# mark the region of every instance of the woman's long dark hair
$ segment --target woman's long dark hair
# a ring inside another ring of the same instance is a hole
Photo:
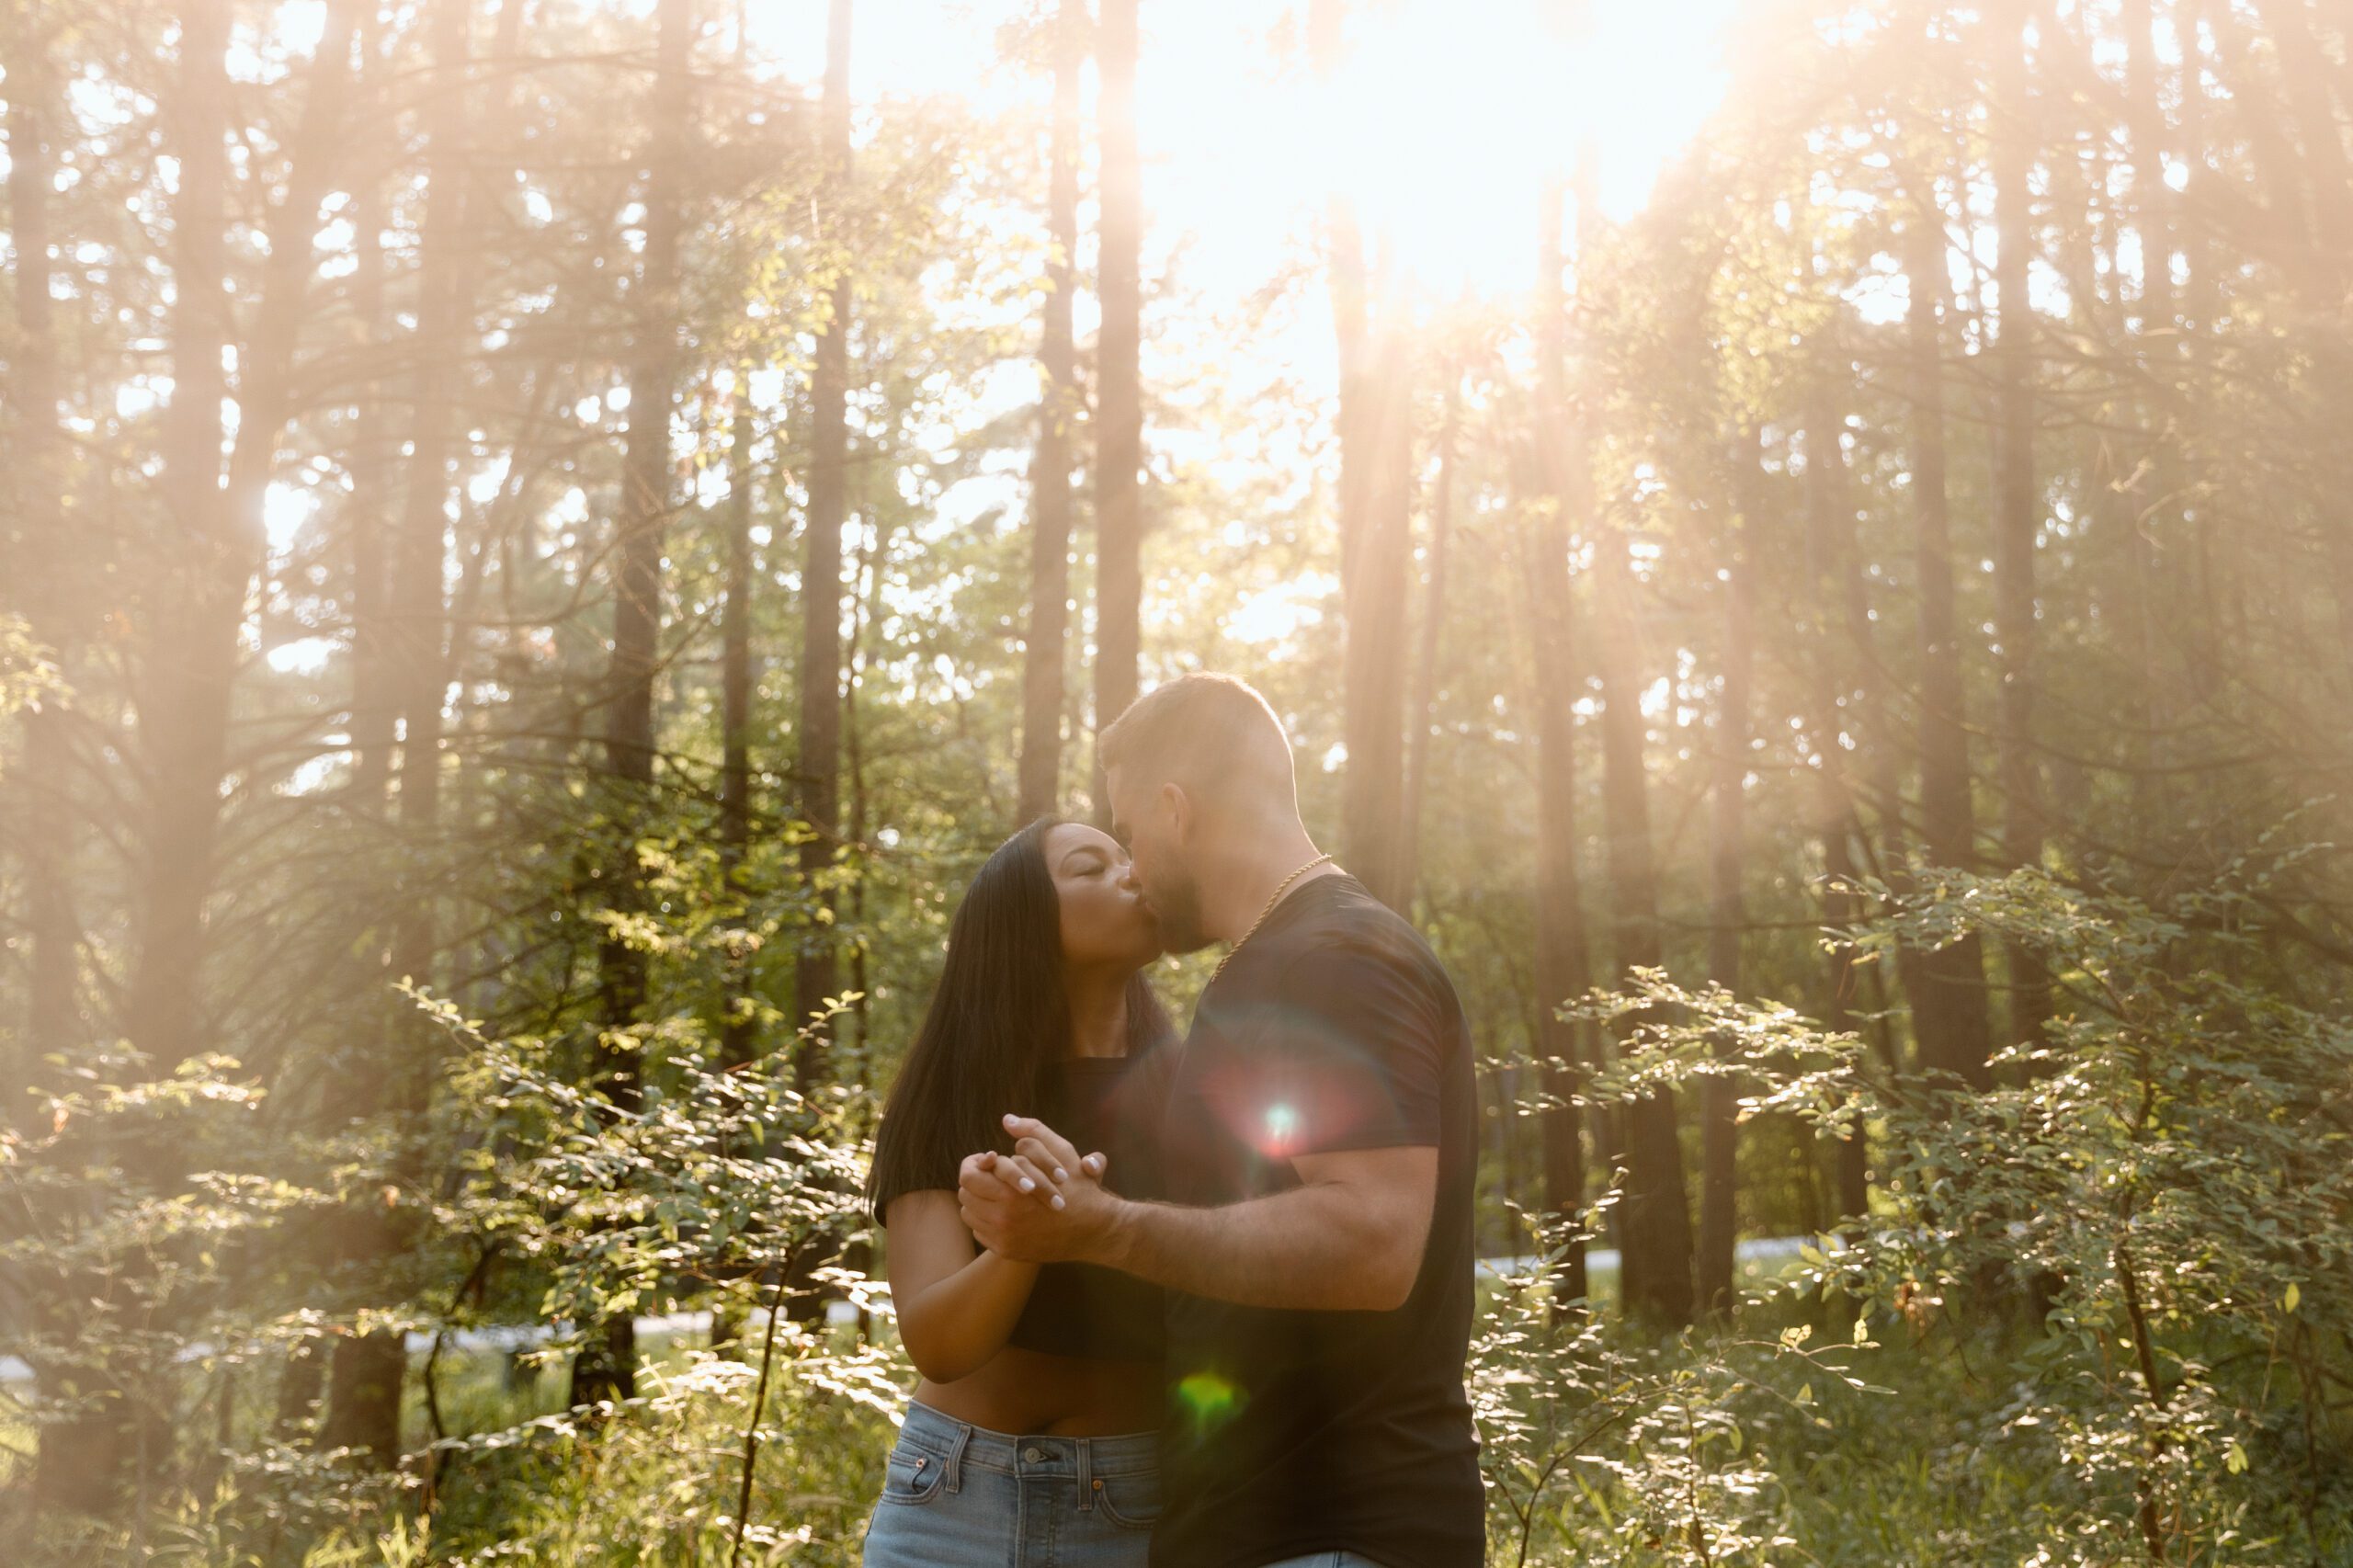
[[[991,854],[969,887],[952,919],[943,970],[926,1014],[885,1104],[868,1188],[870,1210],[882,1220],[892,1200],[909,1191],[954,1188],[961,1159],[983,1149],[1011,1150],[999,1119],[1009,1111],[1035,1114],[1042,1069],[1070,1052],[1070,1022],[1062,954],[1059,897],[1044,855],[1043,837],[1061,820],[1049,817],[1025,826]],[[1166,1014],[1141,971],[1129,981],[1126,1013],[1131,1054],[1147,1051],[1174,1033]]]

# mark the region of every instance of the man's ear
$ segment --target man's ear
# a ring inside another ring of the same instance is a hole
[[[1161,802],[1169,813],[1176,841],[1181,844],[1186,842],[1198,823],[1198,813],[1195,804],[1180,786],[1172,782],[1162,785]]]

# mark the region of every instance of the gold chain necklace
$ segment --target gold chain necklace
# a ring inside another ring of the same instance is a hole
[[[1210,983],[1213,983],[1239,950],[1264,923],[1290,887],[1308,872],[1336,858],[1333,854],[1325,853],[1300,867],[1281,881],[1248,930],[1231,947],[1213,971]]]

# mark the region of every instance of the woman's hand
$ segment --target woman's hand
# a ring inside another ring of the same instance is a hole
[[[1067,1165],[1052,1158],[1040,1140],[1024,1139],[1012,1156],[985,1152],[967,1157],[960,1168],[960,1184],[965,1176],[996,1175],[1021,1192],[1058,1211],[1067,1206],[1062,1190],[1071,1179]],[[1096,1152],[1076,1162],[1081,1172],[1098,1180],[1108,1164],[1106,1155]]]
[[[1037,1263],[1090,1260],[1113,1224],[1121,1201],[1100,1184],[1107,1159],[1098,1153],[1081,1158],[1071,1144],[1040,1120],[1007,1115],[1005,1124],[1017,1140],[1013,1155],[983,1154],[967,1157],[960,1169],[959,1201],[961,1219],[983,1246],[1007,1259]]]

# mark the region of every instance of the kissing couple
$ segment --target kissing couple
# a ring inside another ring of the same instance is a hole
[[[1447,974],[1420,935],[1314,846],[1298,813],[1292,752],[1279,720],[1256,690],[1231,676],[1192,674],[1145,694],[1097,738],[1114,833],[1051,818],[1027,826],[990,855],[955,913],[938,989],[887,1101],[868,1197],[887,1234],[887,1270],[902,1339],[919,1376],[863,1540],[865,1568],[1478,1568],[1483,1561],[1483,1490],[1463,1371],[1472,1315],[1476,1094],[1465,1017]],[[1229,944],[1181,1039],[1142,972],[1161,954]]]

